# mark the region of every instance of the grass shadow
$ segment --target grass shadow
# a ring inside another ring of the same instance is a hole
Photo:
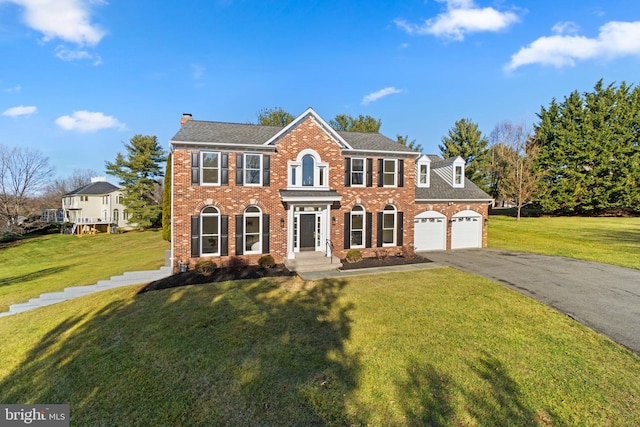
[[[345,281],[325,280],[306,290],[295,292],[283,290],[276,279],[259,279],[178,288],[166,291],[151,292],[112,302],[95,312],[72,316],[56,325],[29,349],[21,364],[0,383],[0,401],[7,403],[45,402],[70,403],[72,425],[348,425],[360,422],[348,410],[346,400],[355,387],[360,366],[357,358],[346,353],[343,343],[351,334],[350,305],[341,302],[340,297]]]
[[[466,365],[478,377],[482,385],[458,384],[451,376],[440,372],[433,364],[411,361],[406,371],[406,379],[397,383],[396,387],[402,397],[402,405],[408,426],[432,426],[436,427],[454,425],[503,426],[542,426],[549,425],[560,426],[564,425],[561,419],[548,409],[535,410],[528,404],[517,383],[498,359],[485,352],[478,358]]]
[[[10,285],[27,282],[39,279],[56,274],[60,273],[67,270],[74,265],[66,265],[68,266],[53,267],[40,270],[21,275],[13,276],[4,278],[0,278],[0,287]]]

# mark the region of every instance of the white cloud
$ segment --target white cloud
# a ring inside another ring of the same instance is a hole
[[[93,61],[93,65],[100,65],[102,62],[100,55],[94,55],[89,52],[85,50],[77,49],[69,49],[66,47],[61,45],[56,47],[55,52],[55,56],[64,61],[68,61],[85,60]]]
[[[91,112],[84,110],[80,110],[75,112],[70,116],[66,115],[58,118],[55,122],[59,127],[65,130],[70,130],[82,132],[91,132],[109,128],[117,128],[123,130],[127,127],[112,116],[107,116],[100,112]]]
[[[37,111],[37,107],[33,106],[16,106],[18,107],[13,107],[6,110],[1,114],[4,116],[12,117],[25,116],[29,116]]]
[[[105,33],[101,28],[91,22],[91,5],[105,3],[101,0],[0,0],[0,2],[9,2],[21,6],[24,10],[23,19],[27,26],[42,33],[46,42],[56,38],[79,45],[95,46],[104,37]]]
[[[514,12],[501,12],[491,7],[481,8],[475,5],[474,0],[436,0],[447,5],[447,11],[427,20],[422,24],[413,24],[399,18],[393,21],[400,28],[410,34],[427,35],[432,35],[459,41],[463,40],[466,34],[477,32],[494,32],[502,30],[519,21],[519,17]]]
[[[528,46],[522,48],[512,56],[510,62],[504,67],[508,71],[512,71],[524,65],[535,64],[549,65],[557,67],[574,66],[577,60],[600,59],[608,60],[626,56],[640,56],[640,21],[630,22],[622,22],[612,21],[602,26],[597,38],[590,38],[573,34],[558,34],[546,37],[541,37],[533,42]],[[558,27],[554,26],[557,32]]]
[[[401,93],[405,92],[405,90],[396,89],[395,87],[388,87],[369,94],[364,97],[361,103],[362,105],[366,105],[379,99],[392,94]]]
[[[552,28],[552,32],[557,35],[577,34],[579,30],[579,26],[575,23],[570,21],[560,22],[556,24]]]

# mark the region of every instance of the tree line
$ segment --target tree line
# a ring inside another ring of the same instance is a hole
[[[488,136],[482,134],[477,124],[468,118],[459,119],[441,139],[440,154],[443,158],[460,156],[466,160],[466,177],[496,199],[517,207],[518,219],[522,207],[531,204],[548,214],[598,215],[612,212],[640,214],[640,88],[626,83],[605,85],[600,79],[591,91],[581,93],[575,90],[561,101],[554,99],[537,114],[538,122],[532,125],[505,121],[497,124]],[[63,195],[88,183],[96,173],[91,170],[77,170],[68,178],[52,178],[54,169],[38,150],[0,145],[0,232],[19,230],[21,219],[38,213],[41,207],[59,206]],[[131,218],[142,228],[163,223],[163,236],[168,240],[170,233],[169,181],[165,176],[170,176],[170,159],[153,136],[136,135],[125,146],[126,154],[118,153],[114,162],[104,162],[107,173],[116,177],[125,194],[124,201]],[[340,113],[328,124],[338,131],[355,132],[378,132],[383,122],[368,115],[352,116]],[[285,126],[296,118],[280,107],[261,109],[257,115],[259,125]],[[397,142],[421,153],[423,147],[406,135],[396,135]]]

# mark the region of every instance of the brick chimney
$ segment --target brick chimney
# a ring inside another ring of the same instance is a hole
[[[183,114],[180,121],[180,125],[181,127],[187,122],[192,119],[192,114],[188,113],[183,113]]]

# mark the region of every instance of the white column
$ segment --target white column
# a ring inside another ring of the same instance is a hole
[[[289,204],[287,212],[287,226],[286,230],[287,234],[287,259],[295,259],[295,253],[293,241],[293,234],[294,228],[293,230],[294,216],[294,208],[293,204]]]

